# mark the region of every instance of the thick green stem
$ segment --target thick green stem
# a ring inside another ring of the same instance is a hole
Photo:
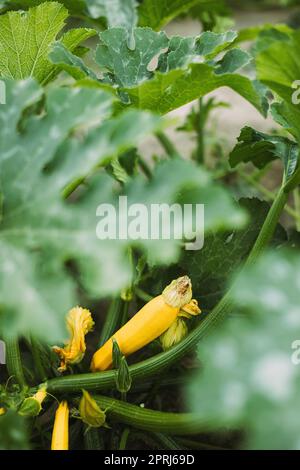
[[[109,417],[109,421],[115,421],[126,424],[145,431],[158,432],[174,435],[190,435],[205,431],[207,432],[211,427],[210,423],[201,419],[194,413],[171,413],[152,410],[144,408],[107,397],[101,396],[95,396],[94,398],[100,407],[107,410],[107,416]]]
[[[203,164],[205,159],[205,147],[204,140],[205,122],[204,111],[203,113],[204,103],[202,96],[199,100],[199,117],[197,125],[197,148],[196,159],[198,163]]]
[[[33,336],[31,336],[30,341],[30,346],[36,370],[36,374],[39,379],[43,382],[47,380],[47,375],[41,359],[41,351],[40,346]]]
[[[25,387],[25,380],[23,368],[22,366],[20,353],[19,344],[17,340],[9,337],[5,338],[6,350],[6,364],[9,376],[12,376],[18,383],[21,387]]]
[[[207,317],[182,341],[169,350],[129,367],[131,377],[133,381],[145,379],[155,375],[172,364],[177,362],[186,354],[195,347],[200,340],[212,329],[220,322],[225,319],[232,310],[233,304],[230,291],[228,291],[221,300]],[[104,390],[109,389],[115,385],[115,371],[106,371],[97,373],[76,375],[52,379],[48,383],[48,390],[50,393],[65,392],[77,392],[84,388],[88,390]],[[280,189],[267,217],[254,246],[247,260],[246,265],[255,261],[270,242],[283,209],[288,197],[284,190]]]
[[[294,189],[293,194],[295,207],[296,213],[298,216],[298,218],[296,220],[296,227],[298,232],[300,232],[300,191],[298,187]]]
[[[99,347],[101,347],[117,330],[120,326],[123,316],[124,301],[119,297],[112,300],[111,304],[109,309],[103,326],[101,332],[99,343]]]
[[[288,198],[288,193],[284,191],[281,187],[271,207],[255,243],[247,260],[246,265],[248,265],[256,261],[268,245],[272,238],[274,234],[277,225],[283,210],[287,202]]]
[[[157,138],[161,144],[165,151],[167,155],[171,158],[178,157],[179,155],[178,151],[177,150],[172,142],[167,136],[165,133],[161,132],[157,132],[156,135]]]

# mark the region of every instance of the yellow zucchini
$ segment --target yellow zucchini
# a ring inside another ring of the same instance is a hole
[[[122,353],[127,356],[137,351],[157,338],[168,329],[177,317],[180,311],[181,307],[190,302],[192,295],[191,281],[186,275],[176,280],[166,287],[162,294],[149,301],[142,309],[119,330],[94,354],[91,365],[91,371],[102,371],[111,368],[113,360],[112,355],[113,338],[116,340]]]
[[[64,401],[60,403],[55,415],[55,420],[53,429],[51,446],[51,450],[68,450],[69,446],[69,409],[67,401]]]

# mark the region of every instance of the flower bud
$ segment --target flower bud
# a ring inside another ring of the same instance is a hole
[[[80,401],[79,408],[80,416],[82,420],[86,424],[91,427],[100,427],[105,424],[106,418],[105,412],[101,410],[97,403],[87,391],[82,390],[83,395]]]
[[[43,385],[36,393],[36,394],[31,397],[26,398],[21,405],[18,411],[19,414],[23,416],[27,416],[32,417],[37,416],[40,412],[42,408],[42,403],[46,397],[47,394],[45,385],[44,387]]]

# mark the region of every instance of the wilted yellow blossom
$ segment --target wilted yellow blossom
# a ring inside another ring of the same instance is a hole
[[[191,317],[199,315],[201,312],[201,310],[198,305],[198,301],[196,299],[192,299],[190,302],[182,307],[179,314],[180,317],[191,318]]]
[[[19,410],[18,411],[19,414],[23,416],[37,416],[40,412],[42,408],[42,403],[46,397],[47,396],[46,387],[44,384],[32,397],[29,397],[24,400]]]
[[[69,311],[66,321],[68,330],[70,333],[70,338],[63,349],[54,345],[53,349],[59,356],[61,360],[61,364],[58,370],[61,372],[66,370],[68,364],[75,364],[81,361],[86,351],[85,336],[93,328],[94,324],[90,311],[79,307],[75,307]]]
[[[88,392],[82,389],[83,394],[79,404],[79,408],[80,416],[84,423],[85,423],[89,426],[94,427],[99,427],[105,425],[106,416],[104,411],[102,411],[96,402]]]
[[[167,331],[160,336],[160,339],[163,349],[166,350],[170,349],[173,346],[178,343],[187,335],[188,331],[188,329],[184,320],[180,318],[177,318],[172,324]]]

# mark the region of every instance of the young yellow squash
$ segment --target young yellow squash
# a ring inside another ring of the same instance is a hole
[[[67,401],[64,401],[60,403],[55,415],[55,420],[53,429],[51,446],[51,450],[68,450],[69,446],[69,409]]]
[[[149,301],[142,309],[119,330],[94,354],[91,365],[91,371],[103,371],[111,368],[113,360],[112,355],[112,350],[113,344],[112,339],[116,340],[122,353],[127,356],[135,352],[148,344],[157,338],[168,329],[177,317],[182,307],[191,301],[192,295],[191,281],[186,275],[174,281],[166,287],[162,294]]]

